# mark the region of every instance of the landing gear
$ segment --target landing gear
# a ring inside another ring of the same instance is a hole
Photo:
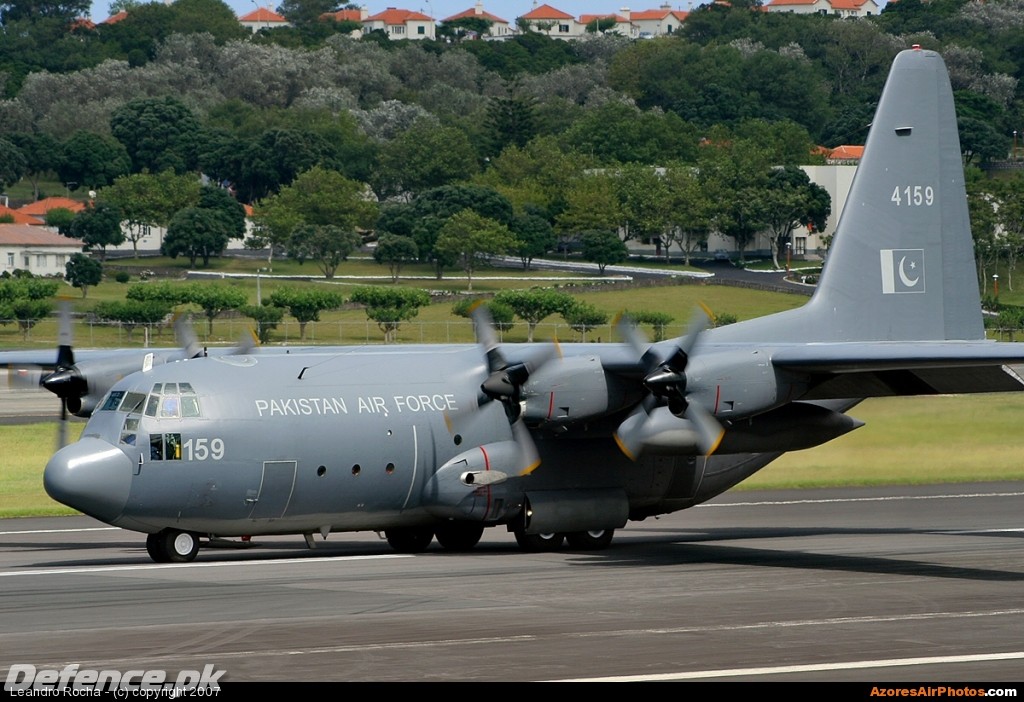
[[[147,550],[152,560],[158,563],[189,562],[194,560],[199,550],[199,540],[196,534],[173,529],[165,529],[147,536],[146,544]]]
[[[614,529],[608,529],[604,530],[595,530],[583,532],[578,532],[566,534],[566,538],[569,548],[577,550],[603,550],[609,546],[614,535]]]
[[[479,523],[451,521],[442,524],[435,529],[435,535],[439,543],[445,550],[454,551],[467,551],[475,547],[481,538],[485,527]]]
[[[564,535],[560,533],[527,534],[523,528],[517,526],[514,530],[515,538],[521,549],[530,552],[551,552],[560,549],[564,539]]]
[[[423,527],[411,527],[386,530],[385,535],[389,545],[397,551],[403,553],[417,553],[425,551],[429,546],[434,536],[434,529]]]

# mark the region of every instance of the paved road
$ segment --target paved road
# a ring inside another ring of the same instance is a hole
[[[1024,668],[1024,546],[1023,482],[935,487],[778,492],[732,492],[696,509],[631,525],[619,533],[610,550],[594,553],[521,554],[508,533],[491,529],[473,553],[398,556],[372,534],[336,535],[312,553],[296,537],[263,538],[266,547],[247,551],[204,549],[195,564],[158,566],[148,561],[140,535],[110,529],[85,518],[0,520],[0,676],[13,664],[131,669],[201,670],[208,663],[226,671],[223,681],[514,681],[596,679],[914,682],[1020,682]]]

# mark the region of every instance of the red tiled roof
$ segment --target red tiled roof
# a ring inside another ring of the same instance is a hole
[[[123,20],[127,17],[127,11],[121,11],[105,19],[101,24],[114,24]]]
[[[62,208],[67,209],[73,212],[78,212],[85,208],[85,204],[81,202],[64,197],[49,197],[21,207],[16,210],[23,214],[35,216],[44,217],[49,210],[57,208]]]
[[[866,0],[830,0],[830,3],[833,9],[856,10],[860,9],[865,4]]]
[[[529,20],[573,19],[573,16],[555,8],[547,4],[543,4],[534,9],[530,12],[522,15],[522,19]]]
[[[488,20],[495,23],[501,23],[508,24],[508,21],[502,18],[496,16],[486,11],[477,14],[474,8],[470,8],[447,18],[441,21],[447,22],[469,17],[470,18],[479,18]]]
[[[384,11],[366,18],[363,22],[381,21],[388,25],[399,25],[404,24],[409,21],[432,21],[431,17],[418,12],[393,8],[388,8]]]
[[[240,22],[271,22],[286,23],[287,21],[283,16],[267,8],[260,7],[255,10],[238,18]]]
[[[841,145],[832,150],[828,157],[830,160],[858,160],[863,156],[864,146],[860,145]]]
[[[772,0],[767,4],[772,6],[789,5],[811,5],[815,4],[819,0]]]
[[[320,17],[321,20],[329,18],[339,22],[346,21],[361,22],[362,18],[361,11],[357,9],[344,9],[336,12],[323,13]]]
[[[70,247],[80,249],[82,245],[81,241],[64,236],[44,228],[19,224],[0,224],[0,245],[22,245],[37,246]]]
[[[670,16],[682,22],[687,17],[688,12],[676,10],[671,10],[662,8],[660,9],[630,12],[630,19],[636,21],[643,21],[662,20]]]
[[[30,225],[41,225],[45,223],[40,219],[10,208],[6,206],[0,205],[0,217],[4,220],[11,218],[13,224]],[[9,224],[5,221],[2,223]]]

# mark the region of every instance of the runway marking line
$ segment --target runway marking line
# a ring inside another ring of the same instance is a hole
[[[377,560],[415,557],[410,554],[380,554],[376,555],[320,557],[259,560],[245,561],[223,561],[192,563],[154,564],[139,564],[133,565],[43,569],[19,571],[0,572],[0,577],[6,577],[32,575],[76,574],[141,571],[152,570],[229,567],[233,566],[246,567],[265,565],[293,565],[297,564],[331,562],[336,563],[357,560]]]
[[[546,682],[641,682],[687,680],[730,677],[775,675],[791,673],[822,672],[907,666],[935,665],[976,662],[1012,660],[1024,658],[1024,651],[998,653],[870,660],[835,663],[743,668],[625,676],[617,676],[556,680]]]
[[[699,508],[717,508],[790,505],[843,503],[854,502],[875,502],[898,501],[979,498],[1004,497],[1024,497],[1024,492],[1008,492],[1006,493],[977,493],[911,496],[894,496],[851,498],[832,498],[745,502],[723,503],[706,503],[695,506]]]

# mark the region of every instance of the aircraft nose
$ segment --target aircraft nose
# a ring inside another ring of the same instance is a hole
[[[47,493],[55,500],[108,523],[120,516],[128,500],[133,468],[132,463],[124,452],[107,442],[97,438],[87,437],[61,449],[51,457],[44,471],[44,486]]]

